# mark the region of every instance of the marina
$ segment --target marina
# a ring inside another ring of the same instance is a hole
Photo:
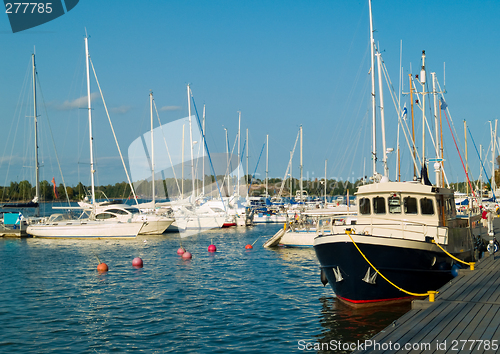
[[[0,293],[0,353],[228,353],[411,353],[496,352],[500,350],[500,199],[500,145],[492,85],[498,73],[483,61],[499,56],[491,45],[500,3],[454,4],[436,4],[390,3],[354,2],[261,2],[164,2],[112,5],[93,1],[63,0],[57,4],[5,3],[11,33],[0,26],[6,50],[1,59],[0,122],[4,135],[0,167]],[[418,13],[418,31],[412,30],[404,13]]]

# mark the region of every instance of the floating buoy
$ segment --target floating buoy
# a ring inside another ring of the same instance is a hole
[[[190,259],[192,258],[192,254],[190,252],[186,251],[182,254],[182,258],[185,259]]]
[[[108,271],[108,267],[106,263],[100,263],[97,267],[97,271],[100,272],[106,272]]]
[[[216,252],[216,246],[212,244],[208,246],[208,252]]]
[[[253,249],[253,246],[251,244],[247,244],[245,247],[245,249]]]
[[[186,251],[182,246],[177,250],[177,254],[179,255],[183,255]]]
[[[132,263],[133,267],[138,268],[142,268],[143,266],[143,260],[139,257],[137,257],[133,259]]]

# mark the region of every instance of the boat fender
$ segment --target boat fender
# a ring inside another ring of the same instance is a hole
[[[460,264],[457,263],[453,265],[451,269],[451,274],[454,276],[452,277],[457,277],[458,275],[458,270],[462,268]]]
[[[326,286],[328,284],[328,280],[324,271],[322,267],[320,270],[320,278],[323,285]]]

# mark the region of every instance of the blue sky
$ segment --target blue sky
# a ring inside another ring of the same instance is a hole
[[[199,111],[206,103],[207,117],[207,142],[211,152],[224,152],[224,128],[228,129],[231,142],[235,139],[238,126],[238,111],[242,111],[242,129],[249,128],[250,171],[254,170],[267,134],[270,142],[270,176],[282,178],[300,125],[304,128],[304,177],[315,178],[324,176],[324,160],[328,159],[328,178],[351,179],[371,174],[371,136],[368,1],[104,1],[82,0],[75,8],[60,18],[32,29],[12,34],[6,13],[0,17],[0,124],[5,140],[1,145],[0,185],[13,180],[32,179],[30,165],[32,137],[23,128],[30,119],[16,112],[34,46],[44,101],[40,101],[42,178],[60,180],[46,119],[48,115],[66,183],[73,186],[79,181],[89,184],[86,110],[76,108],[86,93],[84,74],[84,35],[87,28],[91,56],[123,151],[149,127],[149,89],[153,91],[163,124],[187,116],[186,84],[190,83]],[[427,73],[435,72],[443,87],[446,62],[446,98],[463,147],[463,119],[467,120],[476,143],[489,147],[489,121],[499,118],[495,104],[499,72],[494,65],[499,54],[497,20],[500,13],[500,2],[490,1],[375,1],[373,5],[375,36],[396,91],[399,79],[400,41],[403,45],[404,92],[408,92],[408,73],[419,71],[422,49],[427,53]],[[100,98],[93,100],[98,184],[121,182],[125,177]],[[446,171],[450,181],[464,180],[464,172],[444,120]],[[396,113],[384,83],[386,115],[387,146],[396,148]],[[407,148],[402,141],[402,177],[407,180],[413,175]],[[478,177],[480,164],[469,140],[469,159],[473,179]],[[416,111],[417,147],[421,148],[421,113]],[[298,150],[293,160],[293,175],[299,177]],[[391,180],[395,174],[395,157],[393,153],[389,158]],[[264,175],[266,160],[262,157],[257,172]],[[381,141],[379,133],[378,150],[381,158]],[[97,86],[93,82],[91,91],[97,93]]]

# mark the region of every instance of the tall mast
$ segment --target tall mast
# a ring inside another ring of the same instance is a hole
[[[239,198],[240,192],[240,160],[241,162],[240,153],[240,138],[241,120],[241,111],[238,111],[239,115],[238,134],[238,159],[237,164],[238,168],[237,175],[237,195]]]
[[[266,178],[266,199],[268,196],[268,171],[269,163],[268,165],[269,159],[269,134],[267,134],[266,137]]]
[[[433,88],[434,108],[435,138],[435,142],[436,158],[439,159],[440,144],[439,137],[439,126],[437,114],[437,95],[435,82],[436,82],[435,72],[431,72]],[[440,176],[440,172],[439,169],[435,169],[436,177],[436,186],[439,187],[441,186]],[[436,168],[439,165],[440,168],[442,162],[438,161],[437,160],[438,165],[435,164]]]
[[[35,203],[38,203],[40,199],[40,190],[39,171],[38,148],[38,139],[37,118],[37,114],[36,91],[36,71],[35,58],[35,54],[32,54],[33,74],[33,86],[34,108],[34,119],[35,153],[35,185],[36,183],[35,192]],[[35,216],[39,216],[39,207],[37,206],[35,210]]]
[[[326,208],[327,200],[327,158],[325,161],[325,172],[324,189],[325,206]]]
[[[422,65],[419,79],[420,83],[422,86],[422,163],[425,164],[425,111],[425,94],[426,96],[425,87],[426,78],[425,65],[425,51],[422,51]]]
[[[492,192],[494,198],[495,194],[496,185],[495,180],[495,150],[496,142],[497,130],[497,126],[498,120],[495,120],[495,127],[494,132],[492,129],[492,176],[491,181],[492,179],[491,186]]]
[[[245,183],[248,184],[250,183],[249,178],[249,150],[248,131],[248,127],[246,130],[246,174]],[[248,187],[247,188],[247,199],[249,195]]]
[[[231,172],[229,168],[229,150],[228,133],[226,128],[224,128],[225,132],[226,144],[226,158],[227,164],[226,169],[228,172],[228,177],[227,175],[228,181],[228,196],[230,196],[231,188]]]
[[[396,181],[400,181],[401,180],[400,169],[400,125],[401,119],[398,119],[397,142],[397,147],[396,170]],[[399,113],[401,117],[401,96],[403,83],[403,79],[402,58],[402,39],[400,42],[400,56],[399,79],[399,92],[398,103]]]
[[[88,112],[89,124],[89,129],[90,151],[90,163],[91,181],[91,185],[92,203],[95,213],[95,184],[94,175],[95,171],[94,166],[93,145],[92,122],[92,117],[90,87],[89,62],[90,58],[88,47],[88,37],[85,37],[86,62],[86,67],[87,89]]]
[[[479,195],[480,199],[479,198],[480,203],[482,201],[483,189],[483,178],[482,173],[483,171],[480,165],[479,167],[480,172],[479,176],[480,186],[480,191]],[[483,164],[482,159],[482,146],[480,143],[480,150],[479,148],[480,156],[480,161],[481,165]]]
[[[202,181],[203,179],[202,186],[202,194],[204,197],[205,193],[205,163],[204,165],[205,156],[203,152],[202,157]],[[202,143],[201,147],[203,150],[204,153],[205,145],[205,105],[204,103],[203,112],[203,126],[202,139]]]
[[[290,199],[292,198],[293,194],[293,186],[292,169],[292,160],[293,154],[292,156],[292,151],[290,151]]]
[[[151,90],[150,95],[150,107],[151,129],[151,157],[152,179],[152,204],[154,210],[155,208],[155,170],[154,149],[154,141],[153,120],[153,95]]]
[[[190,143],[191,165],[192,187],[192,198],[191,202],[194,203],[195,201],[195,184],[194,163],[194,157],[193,144],[192,127],[191,106],[191,93],[190,86],[188,83],[187,87],[188,101],[189,126],[190,132]]]
[[[370,33],[371,65],[370,71],[371,75],[371,80],[372,92],[371,90],[372,100],[372,156],[373,172],[373,176],[377,175],[376,168],[376,133],[376,102],[375,91],[374,54],[374,49],[375,45],[373,35],[373,28],[372,11],[371,0],[369,0],[369,6],[370,28]]]
[[[182,129],[182,137],[181,156],[181,161],[182,159],[181,166],[181,199],[185,198],[184,197],[184,159],[185,139],[185,124],[183,124]]]
[[[302,202],[303,196],[303,129],[301,124],[300,129],[300,199]]]
[[[464,130],[465,148],[465,172],[467,177],[468,175],[468,168],[469,170],[468,163],[468,155],[467,136],[467,129],[466,120],[464,120]],[[470,184],[466,183],[466,193],[468,199],[469,197],[469,185]],[[468,209],[470,207],[469,203],[468,205]]]
[[[412,140],[413,158],[414,162],[416,160],[416,156],[415,137],[414,116],[413,101],[413,91],[412,74],[409,74],[410,93],[410,97],[411,107],[410,105],[411,110],[412,126]],[[416,178],[416,166],[414,163],[414,181]]]
[[[384,175],[386,177],[388,177],[387,150],[386,146],[385,129],[385,117],[384,113],[383,92],[382,78],[381,69],[381,54],[377,52],[376,56],[377,56],[378,71],[379,91],[380,110],[381,120],[381,129],[382,137],[383,153]]]
[[[441,103],[439,111],[440,115],[439,121],[440,129],[440,148],[441,168],[441,179],[443,187],[445,185],[444,172],[444,160],[443,162],[444,156],[444,151],[443,138],[442,119],[442,112]]]

